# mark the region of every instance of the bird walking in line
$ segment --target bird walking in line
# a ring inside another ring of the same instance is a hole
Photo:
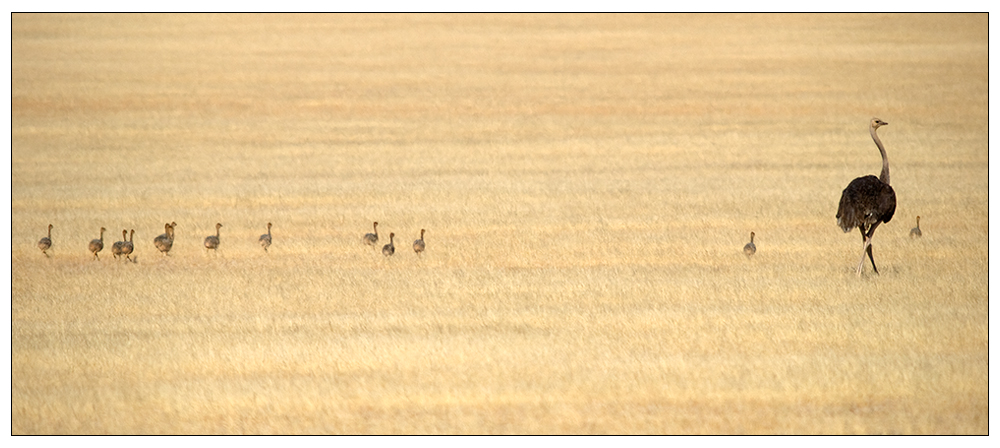
[[[135,258],[130,256],[134,249],[133,239],[134,233],[134,229],[131,229],[129,235],[128,241],[124,241],[122,249],[122,255],[124,255],[126,259],[130,261],[135,262]]]
[[[377,229],[378,221],[373,222],[374,233],[368,233],[364,235],[363,240],[364,243],[373,247],[373,248],[377,247],[378,237]]]
[[[919,226],[920,216],[916,216],[916,227],[912,228],[909,234],[910,238],[918,238],[922,237],[922,233],[920,228]]]
[[[415,240],[413,244],[413,248],[415,252],[419,255],[425,250],[425,246],[424,237],[425,229],[421,229],[420,239]]]
[[[46,252],[52,247],[51,232],[53,225],[49,223],[48,228],[48,232],[47,236],[43,237],[38,241],[37,246],[47,258],[51,256]]]
[[[103,226],[100,229],[100,235],[99,239],[95,239],[90,242],[88,247],[90,252],[94,254],[95,260],[99,260],[98,253],[102,250],[104,246],[103,241],[103,234],[106,230]]]
[[[205,238],[204,242],[204,246],[208,249],[216,250],[219,246],[220,242],[220,234],[219,230],[222,226],[221,222],[215,225],[216,231],[216,235],[211,235]]]
[[[756,247],[754,243],[754,239],[755,233],[751,231],[750,236],[750,242],[743,247],[743,251],[748,258],[748,259],[756,253]]]
[[[388,256],[386,257],[393,255],[395,250],[394,243],[393,244],[394,233],[390,233],[390,243],[383,246],[382,251],[383,255]]]
[[[127,229],[123,229],[123,237],[122,241],[118,241],[113,244],[111,249],[114,258],[117,259],[122,255],[124,246],[127,242]]]
[[[267,225],[267,233],[259,236],[258,242],[264,249],[266,253],[268,249],[272,242],[271,231],[272,223],[268,222]]]
[[[165,233],[154,238],[154,244],[161,253],[168,256],[174,241],[174,227],[176,226],[176,222],[174,222],[165,224]]]
[[[896,206],[896,195],[890,184],[889,165],[885,149],[876,132],[879,127],[889,124],[875,117],[870,122],[870,134],[880,153],[882,160],[882,168],[879,178],[872,175],[855,178],[843,191],[836,217],[839,226],[846,233],[857,227],[863,236],[863,248],[860,261],[857,266],[857,276],[861,274],[866,253],[873,267],[874,273],[879,274],[872,255],[872,237],[877,227],[882,223],[888,223],[893,216]]]

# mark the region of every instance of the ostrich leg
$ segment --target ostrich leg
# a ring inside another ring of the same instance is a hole
[[[878,271],[873,258],[872,251],[872,238],[875,230],[879,224],[878,221],[871,225],[866,235],[863,229],[859,225],[864,241],[863,249],[856,273],[860,276],[863,266],[866,253],[871,262],[874,272],[878,275]]]
[[[867,236],[863,225],[859,225],[858,228],[862,235],[863,241],[863,247],[861,257],[858,264],[857,263],[856,273],[859,277],[861,274],[866,253],[866,252],[870,245],[870,241]]]

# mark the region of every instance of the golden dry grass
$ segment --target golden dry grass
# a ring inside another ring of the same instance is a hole
[[[12,15],[12,433],[19,434],[86,433],[958,433],[988,433],[988,34],[987,15],[618,15],[414,16],[16,15]],[[878,172],[879,155],[866,130],[870,117],[879,116],[899,201],[895,218],[877,231],[873,249],[882,274],[853,275],[861,237],[840,232],[834,217],[841,190],[856,176]],[[135,229],[135,264],[89,259],[85,246],[100,226]],[[374,220],[380,221],[380,246],[395,231],[398,251],[390,260],[360,242]],[[174,248],[166,258],[151,243],[169,220],[178,222]],[[200,242],[223,222],[219,253],[208,255]],[[49,223],[55,224],[50,260],[35,247]],[[256,242],[270,220],[275,241],[266,255]],[[426,227],[427,250],[419,259],[409,246]],[[749,262],[741,250],[754,230],[758,252]],[[924,238],[907,238],[919,213]]]

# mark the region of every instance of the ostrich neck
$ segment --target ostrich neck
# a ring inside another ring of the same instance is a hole
[[[878,148],[881,155],[882,161],[882,169],[880,175],[880,181],[887,185],[890,185],[890,180],[889,165],[885,149],[877,134],[876,129],[873,127],[870,132],[873,139]]]

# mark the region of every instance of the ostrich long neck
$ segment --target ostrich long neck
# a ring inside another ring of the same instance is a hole
[[[877,135],[877,130],[874,126],[870,129],[870,133],[880,152],[882,160],[882,169],[880,175],[880,181],[887,185],[891,184],[890,183],[890,179],[889,166],[887,157],[886,152],[884,148],[882,143]]]

